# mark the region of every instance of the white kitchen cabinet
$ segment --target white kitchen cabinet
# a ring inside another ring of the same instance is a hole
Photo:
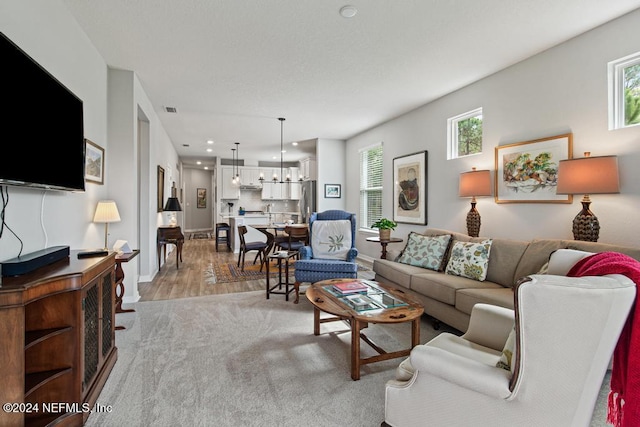
[[[259,179],[260,175],[260,168],[254,167],[241,167],[240,172],[241,184],[246,185],[259,185],[260,183]]]
[[[222,166],[221,169],[221,199],[240,199],[240,190],[239,186],[233,184],[232,180],[234,176],[234,168],[231,166]]]
[[[289,184],[289,200],[300,200],[301,186],[299,183],[300,172],[298,168],[293,167],[289,169],[291,178],[291,184]]]
[[[303,180],[317,180],[317,169],[316,160],[313,158],[307,158],[300,161],[300,175]]]

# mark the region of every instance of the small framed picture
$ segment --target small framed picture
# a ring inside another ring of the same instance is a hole
[[[85,181],[92,182],[99,184],[104,184],[104,160],[105,150],[101,147],[89,140],[85,138]]]
[[[325,198],[341,198],[341,184],[325,184]]]
[[[197,208],[206,208],[207,204],[207,195],[206,188],[197,188]]]

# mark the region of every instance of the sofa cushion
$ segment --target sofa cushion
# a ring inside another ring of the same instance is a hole
[[[352,245],[351,224],[351,220],[317,220],[312,223],[311,244],[312,250],[315,258],[345,260],[347,259],[347,255]]]
[[[437,274],[437,272],[419,267],[413,266],[392,261],[393,260],[376,259],[373,264],[373,269],[376,274],[376,277],[381,276],[397,284],[406,288],[410,288],[411,284],[411,276],[417,274]]]
[[[456,294],[458,290],[470,288],[474,289],[503,288],[498,284],[486,281],[479,281],[460,276],[438,273],[432,273],[426,273],[416,274],[411,277],[411,284],[410,288],[414,291],[430,298],[450,305],[456,305]]]
[[[492,241],[490,238],[478,243],[454,241],[451,252],[445,272],[451,274],[465,277],[480,281],[484,281],[486,277]]]
[[[406,246],[398,260],[398,262],[425,268],[436,271],[440,271],[443,264],[444,256],[451,240],[451,235],[425,236],[414,232],[410,232]]]
[[[566,248],[566,243],[561,240],[545,239],[533,239],[526,249],[516,269],[514,280],[516,282],[521,278],[539,272],[543,266],[549,259],[550,254],[557,249]]]
[[[495,288],[467,288],[458,290],[456,294],[455,307],[458,310],[469,315],[470,315],[474,305],[478,303],[485,303],[504,307],[512,309],[514,308],[514,293],[513,288],[506,288],[499,286]]]
[[[486,280],[501,284],[506,287],[512,287],[516,284],[515,275],[516,269],[530,242],[516,240],[502,239],[492,239],[491,252],[487,272]]]

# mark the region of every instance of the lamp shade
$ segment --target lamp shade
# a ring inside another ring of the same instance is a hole
[[[473,168],[474,170],[460,174],[459,185],[459,197],[492,196],[491,179],[491,175],[489,170],[481,170],[477,171]]]
[[[117,222],[121,221],[121,220],[116,203],[112,200],[103,200],[99,201],[94,215],[93,222],[100,223],[106,223]]]
[[[601,156],[599,157],[587,157],[576,159],[563,160],[559,162],[557,190],[556,194],[598,194],[619,193],[619,180],[617,156]]]
[[[169,197],[171,198],[168,198],[164,208],[164,211],[174,211],[174,212],[178,211],[182,211],[178,198],[174,197]]]

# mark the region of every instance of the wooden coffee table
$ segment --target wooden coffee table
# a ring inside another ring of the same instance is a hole
[[[360,380],[360,369],[361,365],[402,357],[408,356],[412,348],[420,343],[420,318],[424,311],[423,307],[416,301],[401,291],[391,289],[379,284],[377,286],[393,297],[407,304],[402,306],[359,311],[348,305],[337,296],[328,291],[325,287],[342,282],[358,281],[360,279],[332,279],[315,283],[306,290],[306,296],[314,308],[314,335],[320,335],[320,324],[340,320],[349,322],[351,333],[351,379]],[[362,331],[370,323],[403,323],[411,321],[411,348],[390,352],[386,352],[367,337]],[[360,357],[360,338],[379,353],[375,356],[364,358]],[[336,317],[320,318],[320,311],[334,315]]]

